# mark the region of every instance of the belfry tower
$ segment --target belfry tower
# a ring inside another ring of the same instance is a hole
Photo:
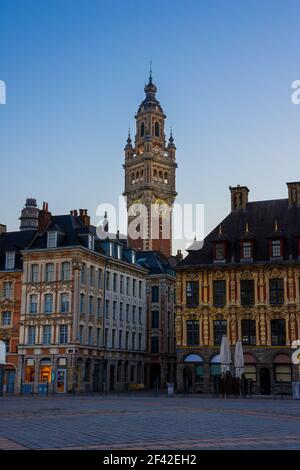
[[[165,128],[165,122],[166,116],[156,96],[157,89],[152,79],[151,69],[149,79],[144,89],[146,96],[140,105],[136,117],[136,131],[134,147],[129,133],[125,149],[125,190],[123,195],[127,197],[128,225],[128,239],[130,246],[138,250],[158,250],[168,257],[172,255],[172,208],[176,195],[176,149],[171,131],[169,141],[166,147]],[[136,232],[133,237],[131,227],[136,227]],[[142,209],[147,208],[147,216]]]

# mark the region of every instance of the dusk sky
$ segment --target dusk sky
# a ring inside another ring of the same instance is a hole
[[[46,200],[53,214],[68,213],[70,209],[86,208],[96,223],[96,207],[103,202],[116,203],[124,188],[123,162],[128,126],[134,130],[134,115],[144,95],[143,87],[148,77],[150,57],[153,63],[153,77],[158,89],[157,96],[167,116],[166,135],[171,124],[177,149],[177,203],[205,203],[205,233],[211,230],[230,210],[229,185],[246,185],[250,188],[249,200],[287,198],[286,182],[300,180],[300,105],[291,104],[292,82],[300,78],[300,0],[219,1],[189,0],[116,0],[112,1],[92,0],[0,0],[0,79],[5,81],[7,88],[7,105],[0,105],[1,207],[0,223],[7,224],[9,230],[18,229],[20,212],[27,197],[35,197],[40,205]]]

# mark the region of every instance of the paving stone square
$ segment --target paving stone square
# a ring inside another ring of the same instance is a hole
[[[39,397],[0,397],[0,449],[16,450],[21,449],[97,449],[101,450],[126,449],[178,450],[203,449],[247,449],[251,450],[264,449],[300,449],[300,401],[294,401],[288,398],[275,400],[271,398],[231,399],[218,399],[195,396],[186,397],[178,396],[171,398],[146,394],[130,395],[59,396]]]

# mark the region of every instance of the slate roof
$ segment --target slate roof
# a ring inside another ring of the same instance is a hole
[[[179,263],[178,268],[201,265],[206,265],[215,264],[213,258],[213,247],[218,238],[219,229],[221,223],[223,236],[221,237],[227,244],[227,263],[240,263],[240,240],[253,239],[254,245],[254,257],[253,262],[269,262],[269,240],[278,237],[282,237],[283,241],[283,261],[294,259],[298,261],[298,238],[300,235],[300,206],[289,206],[288,199],[279,199],[277,200],[272,200],[253,202],[248,202],[245,209],[233,211],[205,238],[202,249],[195,251],[191,251],[183,261]],[[248,223],[249,235],[247,238],[246,227]],[[275,222],[277,220],[278,230],[275,230]]]
[[[5,270],[5,253],[8,251],[13,251],[16,253],[15,260],[15,269],[22,269],[22,257],[20,251],[28,247],[36,233],[36,230],[25,230],[27,231],[7,232],[0,234],[0,270]]]
[[[168,259],[164,255],[157,251],[137,251],[136,256],[136,260],[138,264],[145,268],[149,270],[149,275],[166,275],[175,276],[175,272],[172,265]]]

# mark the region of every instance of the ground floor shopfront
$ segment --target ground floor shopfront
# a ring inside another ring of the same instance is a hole
[[[293,351],[287,347],[252,347],[254,348],[244,348],[245,375],[251,384],[252,393],[265,395],[278,394],[291,394],[292,381],[299,381],[299,367],[292,364],[291,357]],[[219,348],[206,347],[208,348],[186,348],[178,349],[177,354],[177,388],[178,392],[187,393],[212,393],[213,389],[214,377],[221,376],[220,352]],[[234,346],[231,350],[233,359],[234,356]],[[232,373],[234,373],[234,368],[232,364]]]
[[[15,379],[14,393],[30,394],[35,393],[41,394],[58,393],[79,393],[125,391],[131,386],[144,383],[144,377],[145,359],[142,353],[115,351],[93,351],[85,349],[71,347],[64,349],[27,349],[20,352]]]

